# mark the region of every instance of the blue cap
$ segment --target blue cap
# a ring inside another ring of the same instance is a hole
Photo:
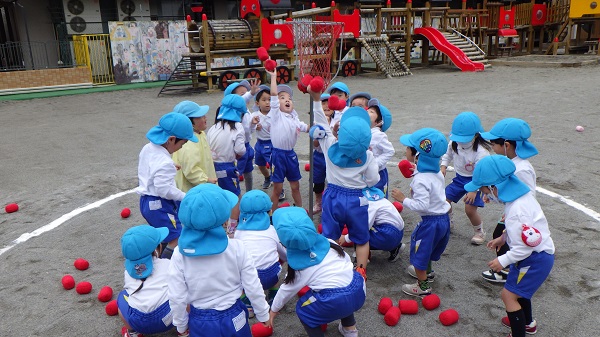
[[[331,161],[336,165],[340,167],[358,167],[363,166],[366,162],[367,156],[366,152],[369,148],[371,139],[370,120],[367,111],[359,107],[350,107],[342,116],[338,133],[338,141],[331,146],[328,151],[328,155]]]
[[[273,223],[282,245],[286,247],[289,266],[296,270],[301,270],[318,264],[323,260],[330,250],[330,242],[323,236],[318,234],[312,221],[308,216],[304,208],[296,207],[287,207],[277,209],[273,214]]]
[[[366,98],[367,101],[369,101],[373,98],[372,97],[369,93],[363,92],[358,92],[358,93],[351,95],[348,102],[351,107],[351,105],[353,100],[357,98]]]
[[[484,132],[480,135],[485,139],[490,140],[499,139],[499,138],[516,142],[516,153],[521,158],[526,159],[538,154],[538,150],[528,139],[531,135],[531,130],[527,122],[521,119],[515,118],[507,118],[497,122],[489,132]]]
[[[384,132],[388,130],[392,123],[392,115],[389,109],[380,103],[378,99],[374,98],[370,99],[368,103],[368,107],[378,106],[380,113],[382,117],[383,125],[382,123],[381,130]]]
[[[465,190],[469,192],[477,191],[481,186],[490,186],[494,185],[498,190],[498,196],[501,201],[506,202],[511,202],[531,191],[529,187],[514,175],[516,168],[515,164],[508,157],[501,155],[491,155],[483,158],[478,161],[473,172],[472,181],[468,183],[464,186]]]
[[[320,101],[326,101],[330,98],[330,94],[324,93],[322,93],[320,97]]]
[[[254,100],[257,101],[258,95],[263,92],[266,91],[270,94],[270,87],[266,85],[260,85],[258,91],[254,97]]]
[[[177,138],[189,140],[193,142],[198,142],[198,138],[194,134],[193,126],[189,118],[179,113],[171,112],[161,117],[158,125],[152,128],[147,132],[146,137],[153,143],[157,145],[161,145],[166,143],[169,137],[174,136]]]
[[[452,124],[452,128],[450,137],[450,140],[457,142],[466,143],[470,142],[474,138],[476,134],[484,131],[479,118],[475,113],[471,112],[462,112],[455,118]]]
[[[292,97],[293,99],[293,91],[291,87],[285,84],[280,84],[278,85],[277,86],[277,94],[282,93],[280,92],[285,92],[289,94],[291,99]]]
[[[214,184],[201,184],[190,189],[182,201],[178,213],[179,218],[183,226],[178,243],[179,250],[183,255],[190,256],[200,256],[213,255],[221,253],[227,248],[228,242],[228,238],[226,233],[222,226],[228,220],[231,210],[238,202],[238,197],[233,193],[222,189]]]
[[[153,258],[152,254],[158,246],[169,234],[169,230],[165,227],[156,228],[149,225],[140,225],[128,229],[123,235],[121,239],[121,243],[122,253],[125,258],[124,266],[126,270],[131,277],[137,279],[142,279],[151,275],[153,268]]]
[[[249,92],[251,89],[251,87],[248,81],[246,80],[242,80],[242,81],[229,84],[226,88],[224,92],[224,96],[226,96],[233,93],[234,90],[240,86],[242,86],[246,88]]]
[[[205,116],[208,112],[210,108],[206,105],[201,106],[194,102],[188,100],[184,100],[176,105],[173,110],[173,112],[180,113],[190,118],[195,118]]]
[[[241,122],[241,117],[247,110],[245,100],[241,96],[232,94],[225,96],[221,102],[221,106],[216,120],[227,120],[237,122]]]
[[[336,89],[345,93],[349,96],[350,96],[350,90],[348,86],[345,83],[341,82],[337,82],[333,84],[327,89],[326,93],[331,94],[331,91],[335,89]]]
[[[415,148],[420,155],[417,165],[417,170],[424,173],[429,172],[437,173],[440,169],[439,164],[440,157],[445,154],[448,146],[448,143],[444,135],[438,130],[431,128],[422,128],[411,134],[404,135],[400,137],[400,141],[403,145]]]
[[[259,231],[268,229],[270,225],[270,220],[269,213],[272,207],[272,202],[269,196],[264,192],[260,190],[251,190],[243,195],[240,201],[240,215],[237,229],[242,230],[252,230]]]

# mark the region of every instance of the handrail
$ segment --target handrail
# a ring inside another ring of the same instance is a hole
[[[452,30],[452,31],[465,39],[472,45],[476,47],[484,56],[485,54],[485,52],[473,41],[468,37],[464,35],[455,29],[451,27],[448,28]]]

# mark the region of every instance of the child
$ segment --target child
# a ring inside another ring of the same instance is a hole
[[[475,191],[479,190],[486,195],[490,202],[504,203],[506,229],[503,235],[490,241],[487,245],[489,249],[498,249],[507,242],[511,249],[503,255],[496,258],[488,263],[489,267],[496,272],[506,267],[510,266],[508,277],[501,295],[508,316],[501,320],[503,325],[511,328],[511,337],[524,337],[526,333],[533,334],[537,329],[537,324],[532,315],[532,309],[531,298],[547,278],[553,266],[555,249],[547,221],[544,214],[529,187],[514,175],[516,165],[505,156],[493,155],[482,159],[475,169],[472,181],[464,186],[467,191]]]
[[[246,250],[242,241],[229,239],[221,227],[226,221],[232,209],[239,201],[236,195],[213,184],[202,184],[191,189],[181,203],[180,214],[184,227],[181,234],[178,249],[174,252],[169,270],[168,296],[173,315],[173,323],[179,334],[186,336],[189,330],[189,337],[202,336],[238,336],[251,337],[247,309],[240,299],[243,290],[253,304],[254,312],[258,320],[265,323],[269,321],[269,310],[252,257]]]
[[[385,133],[392,123],[392,116],[389,110],[380,103],[378,99],[371,99],[368,103],[368,111],[371,123],[371,136],[370,148],[377,163],[379,170],[379,174],[380,178],[375,187],[383,191],[386,198],[388,197],[388,172],[386,166],[388,162],[395,154],[395,150],[392,144],[388,139]]]
[[[304,209],[296,207],[287,207],[275,211],[273,215],[273,222],[278,235],[283,245],[287,248],[288,264],[288,271],[284,282],[281,286],[272,304],[269,323],[272,325],[275,318],[286,303],[306,285],[311,289],[297,300],[296,313],[309,337],[316,337],[325,336],[320,326],[341,318],[338,329],[341,334],[347,337],[358,335],[354,313],[363,306],[366,296],[365,282],[359,273],[355,271],[349,257],[340,246],[317,233],[313,223],[306,213]]]
[[[320,102],[320,93],[314,92],[308,89],[314,101],[313,106],[315,122],[325,129],[325,138],[318,139],[326,161],[326,177],[328,185],[323,196],[323,212],[322,216],[323,236],[336,241],[340,238],[344,224],[348,227],[350,239],[356,244],[357,270],[366,280],[366,272],[369,250],[368,202],[366,194],[367,190],[379,181],[378,167],[371,152],[368,148],[371,140],[370,121],[368,114],[364,109],[356,107],[348,109],[341,118],[338,139],[334,137]]]
[[[538,152],[534,145],[527,140],[531,134],[531,130],[529,126],[525,121],[515,118],[509,118],[499,121],[490,131],[480,134],[483,138],[489,140],[495,153],[506,156],[513,161],[516,167],[514,174],[524,183],[529,187],[534,196],[536,192],[536,174],[534,168],[527,159],[537,154]],[[497,273],[490,269],[482,273],[482,277],[488,281],[492,282],[505,283],[508,274],[508,270],[504,269]],[[502,235],[505,228],[504,219],[504,214],[502,219],[498,222],[493,234],[493,238],[495,239]],[[510,249],[506,243],[496,251],[496,255],[500,256],[506,253]]]
[[[182,114],[172,112],[161,117],[158,125],[150,129],[146,135],[150,142],[144,146],[139,155],[138,174],[139,185],[136,190],[140,197],[140,210],[143,216],[150,225],[157,228],[164,227],[169,228],[169,234],[163,241],[164,248],[161,254],[161,258],[169,258],[177,244],[177,240],[181,231],[181,227],[177,213],[178,204],[186,194],[177,188],[175,183],[176,167],[170,155],[180,149],[187,141],[198,142],[198,139],[194,133],[190,119]]]
[[[260,171],[264,177],[264,182],[262,185],[262,189],[267,189],[272,185],[270,172],[267,166],[268,164],[270,167],[270,160],[272,148],[272,144],[270,136],[270,119],[268,116],[270,109],[270,87],[265,85],[261,85],[258,92],[255,97],[255,107],[257,110],[251,114],[252,120],[251,124],[252,130],[256,132],[256,136],[257,140],[255,146],[255,151],[254,160]]]
[[[164,227],[155,228],[148,225],[140,225],[127,230],[121,238],[122,253],[125,258],[124,289],[117,296],[118,312],[125,325],[120,333],[124,337],[136,337],[142,334],[153,334],[165,332],[173,328],[172,322],[171,311],[168,300],[168,277],[169,259],[159,259],[161,243],[169,234],[169,230]]]
[[[328,94],[332,96],[337,96],[340,100],[344,100],[348,103],[348,99],[350,96],[350,91],[348,87],[345,83],[341,82],[336,82],[331,85],[327,91]],[[338,126],[339,128],[339,123],[344,112],[348,109],[349,105],[347,103],[346,106],[343,110],[339,111],[334,111],[331,124],[335,126],[337,123],[336,130]]]
[[[446,188],[446,196],[449,203],[456,203],[466,194],[464,199],[465,205],[465,212],[472,225],[474,230],[474,234],[470,241],[474,245],[482,245],[485,241],[485,233],[481,218],[477,211],[477,207],[483,207],[484,204],[479,193],[467,193],[464,189],[464,185],[471,181],[473,171],[478,161],[484,157],[490,155],[491,146],[489,142],[483,139],[480,135],[483,130],[479,117],[472,112],[461,112],[454,120],[452,126],[451,140],[446,153],[442,158],[441,167],[442,174],[446,176],[446,169],[449,163],[453,161],[456,172],[456,176]],[[449,215],[452,219],[452,208]]]
[[[359,92],[350,96],[349,106],[352,107],[357,106],[366,109],[368,108],[368,104],[369,102],[372,98],[370,94],[365,92]]]
[[[315,195],[315,202],[313,208],[313,215],[322,212],[322,195],[325,188],[326,170],[326,165],[324,155],[318,140],[313,140],[314,149],[313,152],[313,191]],[[333,128],[332,121],[333,110],[329,109],[328,102],[330,95],[328,94],[322,94],[320,97],[322,108],[329,123],[331,128]]]
[[[207,127],[206,120],[206,114],[209,110],[209,105],[200,106],[196,103],[191,101],[183,101],[174,106],[174,112],[180,113],[188,117],[192,123],[195,134],[199,141],[196,143],[187,143],[183,145],[181,149],[172,155],[174,163],[180,167],[177,171],[175,178],[176,186],[184,192],[199,184],[206,183],[217,183],[216,175],[211,153],[206,136],[205,131]]]
[[[400,137],[400,142],[407,147],[415,148],[419,154],[416,168],[411,185],[411,197],[406,197],[398,188],[392,191],[393,198],[402,203],[404,207],[417,212],[422,218],[413,231],[411,236],[410,257],[411,265],[407,268],[407,272],[418,280],[416,284],[403,284],[402,289],[404,293],[414,296],[425,296],[431,294],[432,290],[429,282],[433,280],[434,274],[430,261],[438,261],[444,251],[450,236],[450,226],[448,213],[451,207],[447,202],[444,188],[445,182],[444,177],[440,171],[439,162],[447,147],[447,141],[443,134],[436,129],[424,128],[413,133]]]
[[[273,146],[271,160],[272,180],[274,184],[271,199],[273,203],[272,209],[273,213],[277,208],[280,195],[283,190],[283,182],[286,177],[289,182],[295,206],[302,207],[302,202],[299,184],[301,177],[297,155],[293,149],[296,144],[299,132],[308,132],[308,127],[305,123],[300,121],[297,114],[294,109],[292,100],[293,92],[289,86],[285,85],[277,85],[277,76],[275,71],[267,73],[271,76],[271,84],[270,88],[271,98],[271,109],[268,115],[271,123],[271,139]]]
[[[207,132],[207,136],[212,153],[218,184],[222,188],[231,192],[239,196],[241,192],[239,184],[239,175],[234,163],[236,159],[240,158],[246,153],[244,130],[240,122],[242,114],[246,111],[246,104],[241,96],[231,94],[222,99],[222,104],[217,115],[218,122],[211,127]],[[232,236],[236,228],[239,216],[239,206],[236,205],[233,209],[227,228],[227,233]]]
[[[244,244],[247,251],[253,258],[263,290],[268,290],[267,302],[271,303],[277,291],[276,286],[279,280],[279,275],[282,269],[279,260],[285,261],[287,260],[285,248],[282,246],[275,230],[270,224],[269,212],[272,206],[270,198],[265,192],[258,190],[253,190],[244,194],[240,202],[240,220],[234,238],[241,240]],[[251,317],[253,316],[251,304],[247,297],[243,296],[242,300],[246,305]]]

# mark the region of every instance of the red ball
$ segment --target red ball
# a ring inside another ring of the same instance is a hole
[[[272,335],[273,333],[273,327],[267,327],[262,323],[261,322],[257,322],[251,326],[251,333],[253,337],[267,337]]]
[[[257,50],[257,55],[260,61],[264,62],[268,60],[269,59],[269,55],[267,49],[263,47],[259,47]]]
[[[327,324],[323,324],[319,327],[321,327],[321,331],[324,332],[328,331],[327,330]]]
[[[418,313],[418,304],[416,300],[400,300],[398,306],[402,314],[406,314],[413,315]]]
[[[76,288],[76,292],[79,294],[87,294],[91,292],[92,290],[92,284],[89,282],[85,281],[77,284]]]
[[[334,110],[340,111],[344,109],[346,106],[346,101],[344,100],[338,99],[340,98],[334,95],[335,96],[330,96],[330,98],[328,100],[328,105],[329,109]]]
[[[244,176],[243,175],[239,175],[238,178],[240,182],[243,182],[244,180]]]
[[[344,228],[342,230],[341,234],[344,235],[348,234],[348,229],[345,225]]]
[[[82,258],[79,258],[74,261],[74,265],[76,269],[81,270],[85,270],[89,268],[89,262],[86,260]]]
[[[187,15],[186,17],[186,21],[189,22],[191,22],[192,21],[191,16],[192,15]]]
[[[405,159],[403,160],[402,160],[398,163],[398,167],[400,171],[405,178],[411,178],[414,173],[414,164],[409,161]]]
[[[8,213],[12,213],[18,211],[19,207],[18,204],[14,203],[12,203],[5,206],[5,212]]]
[[[303,296],[309,291],[312,290],[307,286],[303,287],[297,294],[297,295],[299,298]]]
[[[118,314],[118,307],[117,302],[116,300],[112,300],[105,306],[105,310],[106,314],[110,316],[114,316]]]
[[[111,287],[110,286],[106,286],[102,288],[98,294],[98,300],[102,302],[107,302],[111,300],[113,296],[113,291]]]
[[[393,202],[392,203],[395,208],[396,208],[399,213],[401,213],[403,211],[403,207],[402,203],[398,202],[399,201],[395,201]]]
[[[128,208],[123,208],[123,210],[121,212],[121,217],[124,218],[128,218],[131,214],[131,210]]]
[[[305,171],[310,171],[310,163],[306,163],[304,167]]]
[[[278,208],[290,207],[291,206],[289,202],[285,202],[281,204],[280,204]]]
[[[425,309],[429,310],[433,310],[439,307],[441,302],[439,296],[435,294],[425,296],[422,300],[422,304]]]
[[[310,82],[309,84],[311,88],[311,91],[314,92],[320,93],[323,91],[324,87],[324,80],[323,78],[319,76],[315,76]]]
[[[385,315],[390,308],[393,307],[393,303],[391,299],[389,297],[385,297],[381,299],[378,306],[378,310],[380,313]]]
[[[320,234],[322,234],[323,231],[322,224],[319,224],[317,228],[317,232]]]
[[[454,324],[458,322],[459,318],[459,315],[457,311],[453,309],[448,309],[440,313],[439,318],[440,322],[445,326],[449,326]]]
[[[66,274],[68,275],[64,275],[61,281],[62,284],[64,289],[69,290],[74,288],[75,286],[75,281],[72,275]]]
[[[305,74],[298,82],[298,88],[301,92],[306,93],[307,93],[307,88],[313,78],[310,74]]]
[[[384,319],[385,323],[389,326],[396,326],[399,321],[401,316],[401,312],[399,308],[397,307],[392,306],[386,313],[384,317]]]
[[[276,70],[277,64],[275,60],[269,59],[265,61],[264,66],[267,71],[272,72]]]

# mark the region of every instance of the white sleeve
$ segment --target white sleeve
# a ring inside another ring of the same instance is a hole
[[[303,270],[295,272],[295,278],[294,282],[290,283],[284,283],[280,286],[279,290],[276,295],[271,306],[271,310],[274,312],[279,312],[283,307],[292,297],[296,296],[299,291],[307,285],[312,273],[310,273],[310,268],[308,268]]]
[[[315,123],[321,125],[324,129],[326,133],[326,137],[319,140],[320,146],[324,154],[326,154],[330,146],[334,144],[337,140],[333,135],[331,128],[324,113],[321,102],[313,102],[313,108]]]
[[[379,171],[385,169],[387,164],[394,155],[395,154],[395,150],[392,144],[387,137],[383,137],[377,145],[377,147],[381,149],[381,154],[375,158],[379,169]]]
[[[279,118],[281,118],[280,113],[281,115],[280,109],[280,105],[278,96],[271,96],[270,105],[270,110],[268,114],[268,115],[271,119],[272,124],[276,123]]]
[[[236,130],[234,141],[234,151],[237,156],[243,156],[246,152],[245,141],[245,137],[244,130],[237,130],[236,128],[235,132]],[[242,126],[240,125],[236,125],[237,127]],[[235,123],[238,124],[240,123]]]
[[[421,212],[425,212],[429,210],[430,206],[430,187],[421,182],[413,180],[414,186],[411,182],[411,186],[413,193],[412,198],[405,198],[403,202],[403,206],[414,211]]]
[[[169,200],[181,201],[184,197],[185,193],[177,188],[174,183],[174,180],[177,170],[173,162],[168,164],[163,165],[155,172],[154,179],[154,185],[156,188],[156,192],[158,196],[163,198]]]
[[[254,312],[258,321],[263,322],[267,322],[269,319],[269,306],[265,298],[265,295],[253,260],[249,253],[245,250],[244,244],[241,241],[238,246],[239,248],[237,255],[238,263],[241,267],[240,274],[243,288],[246,295],[252,304]]]
[[[364,173],[364,180],[367,186],[371,187],[378,183],[380,179],[379,172],[379,168],[376,161],[374,157],[372,157],[372,153],[367,153],[368,158],[370,156],[374,159],[369,162],[367,167]]]
[[[187,301],[186,301],[188,292],[183,270],[182,265],[182,259],[183,257],[178,250],[178,248],[176,248],[171,259],[169,270],[168,295],[170,308],[173,314],[173,325],[177,327],[177,331],[181,333],[185,332],[188,328],[188,324],[189,316],[187,310]]]
[[[448,144],[447,152],[442,156],[440,166],[448,166],[451,161],[452,163],[454,153],[452,149],[452,142],[451,140]]]
[[[528,246],[523,242],[521,237],[523,224],[530,225],[534,222],[532,218],[529,214],[522,214],[505,219],[507,240],[509,243],[510,250],[506,253],[498,258],[500,263],[504,268],[510,265],[523,260],[530,256],[533,251],[533,248]]]
[[[242,98],[245,100],[246,104],[247,104],[252,101],[253,96],[250,91],[247,91],[243,96],[242,94]]]

